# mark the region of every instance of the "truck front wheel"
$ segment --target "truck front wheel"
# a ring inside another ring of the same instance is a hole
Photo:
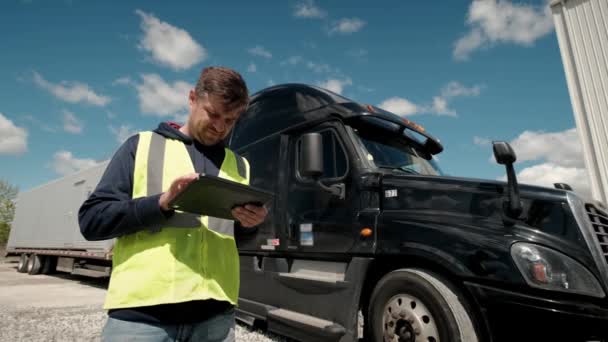
[[[414,269],[400,269],[392,272],[384,276],[377,284],[372,294],[368,310],[370,333],[373,342],[416,342],[420,341],[429,342],[475,342],[479,340],[473,324],[471,315],[466,311],[463,303],[464,299],[458,297],[449,285],[437,276],[424,270]]]

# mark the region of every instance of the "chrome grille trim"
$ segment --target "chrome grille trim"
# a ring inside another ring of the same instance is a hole
[[[567,198],[568,202],[573,212],[574,217],[598,269],[600,273],[603,290],[608,290],[608,261],[600,243],[600,241],[592,224],[591,217],[588,213],[585,204],[581,198],[572,192],[567,192]],[[602,232],[608,234],[608,228]],[[602,236],[606,238],[608,242],[608,236]]]

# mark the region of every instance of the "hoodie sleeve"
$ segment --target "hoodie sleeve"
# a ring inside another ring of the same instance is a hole
[[[120,147],[111,160],[95,190],[83,204],[80,208],[78,217],[81,232],[85,239],[91,241],[111,239],[143,230],[156,230],[165,221],[170,213],[163,213],[159,205],[160,194],[136,199],[132,199],[134,165],[136,152],[139,139],[139,134],[130,138]]]

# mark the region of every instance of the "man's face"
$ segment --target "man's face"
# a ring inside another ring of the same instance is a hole
[[[189,100],[191,113],[188,121],[189,131],[192,137],[205,145],[215,145],[227,137],[234,125],[240,114],[240,109],[227,110],[220,99],[213,95],[204,94],[202,97],[197,97],[195,92],[191,90],[189,96]]]

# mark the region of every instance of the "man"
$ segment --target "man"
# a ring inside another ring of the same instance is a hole
[[[162,122],[154,132],[143,132],[129,138],[115,154],[95,190],[79,210],[79,221],[82,234],[88,240],[99,240],[117,238],[113,252],[113,269],[104,308],[109,310],[109,316],[102,333],[103,341],[234,341],[234,308],[238,299],[239,277],[239,262],[234,236],[234,222],[220,219],[173,211],[169,206],[170,201],[202,172],[245,184],[249,184],[249,165],[247,161],[223,146],[223,142],[248,104],[248,90],[241,76],[233,70],[220,67],[210,67],[203,70],[194,90],[189,93],[190,116],[183,127]],[[233,209],[232,214],[243,230],[263,223],[267,213],[265,208],[248,205]]]

